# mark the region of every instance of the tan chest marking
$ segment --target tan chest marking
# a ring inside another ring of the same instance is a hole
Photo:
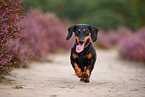
[[[76,54],[72,54],[72,55],[74,59],[78,58],[78,55]]]
[[[86,55],[87,59],[90,59],[92,57],[92,53],[90,53]]]

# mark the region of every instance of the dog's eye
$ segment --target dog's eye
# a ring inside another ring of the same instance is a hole
[[[79,34],[79,31],[76,31],[77,34]]]
[[[88,31],[85,31],[85,34],[88,34]]]

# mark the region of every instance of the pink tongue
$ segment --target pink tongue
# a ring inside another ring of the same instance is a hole
[[[77,45],[76,48],[76,52],[81,53],[79,52],[83,51],[84,47],[84,43],[83,45]]]

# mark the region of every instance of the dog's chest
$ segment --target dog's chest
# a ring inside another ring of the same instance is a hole
[[[82,54],[82,53],[78,55],[78,59],[79,65],[87,66],[89,62],[88,57],[87,59],[87,54]]]

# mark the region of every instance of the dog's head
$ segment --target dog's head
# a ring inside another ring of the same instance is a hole
[[[83,24],[78,24],[76,25],[71,26],[68,30],[68,37],[67,35],[66,40],[69,40],[71,37],[73,33],[74,32],[76,40],[77,40],[77,44],[78,43],[81,45],[85,43],[88,39],[90,39],[91,36],[93,42],[95,42],[97,40],[97,36],[98,30],[97,28],[91,25]]]

